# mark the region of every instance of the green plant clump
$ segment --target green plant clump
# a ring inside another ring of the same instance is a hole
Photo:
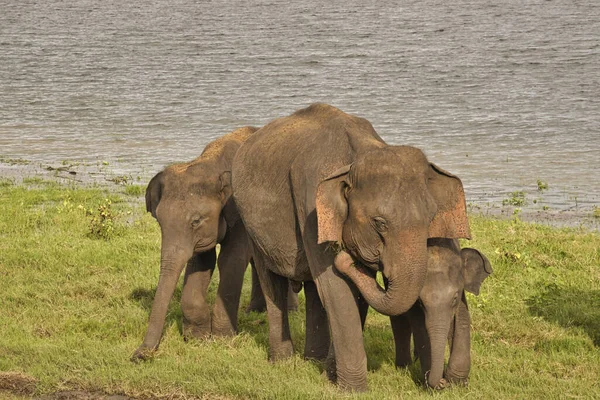
[[[111,200],[107,198],[103,203],[98,206],[97,213],[93,214],[90,224],[90,236],[94,238],[109,240],[115,236],[117,226],[116,223],[117,216],[112,209],[112,204]]]
[[[543,181],[539,179],[537,181],[537,187],[538,191],[543,192],[543,191],[548,189],[548,183]]]
[[[521,191],[517,191],[510,193],[510,197],[502,201],[502,205],[507,206],[505,205],[510,205],[519,207],[525,205],[526,203],[526,196],[525,192]]]
[[[132,196],[141,196],[145,194],[146,186],[140,185],[136,185],[132,184],[130,185],[126,185],[124,190],[125,194]]]

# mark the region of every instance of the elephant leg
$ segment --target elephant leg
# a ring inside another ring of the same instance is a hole
[[[396,367],[406,367],[411,364],[412,360],[410,350],[411,328],[408,316],[405,313],[400,315],[390,317],[390,320],[394,338],[395,346],[395,363]]]
[[[367,361],[362,332],[362,324],[358,301],[359,295],[351,290],[347,282],[333,270],[332,265],[316,278],[315,282],[323,303],[327,311],[331,333],[333,347],[331,351],[335,361],[335,376],[330,374],[330,379],[335,380],[342,389],[354,391],[364,391],[367,387],[366,381]],[[328,372],[333,368],[328,367]]]
[[[264,312],[266,309],[266,304],[264,295],[262,289],[260,285],[258,276],[256,270],[255,264],[253,259],[250,260],[251,268],[251,298],[248,306],[245,311],[246,313],[255,312]]]
[[[274,273],[269,269],[270,261],[260,253],[256,252],[255,255],[256,268],[260,283],[265,297],[267,310],[267,316],[269,324],[269,358],[272,362],[291,357],[293,353],[293,347],[289,325],[288,316],[287,299],[289,282],[287,278]]]
[[[458,307],[453,326],[455,328],[451,332],[452,338],[451,342],[450,357],[445,375],[447,380],[451,383],[458,383],[466,386],[468,383],[468,378],[470,370],[470,315],[466,301],[465,294],[463,293],[461,302]]]
[[[298,309],[298,293],[293,290],[293,287],[291,283],[290,283],[288,287],[288,303],[287,308],[288,306],[288,311],[297,311]]]
[[[417,357],[420,361],[421,369],[421,379],[425,380],[425,376],[431,369],[431,347],[429,335],[426,328],[424,312],[419,304],[415,304],[408,312],[408,317],[410,321],[410,327],[412,332],[414,345],[414,350],[415,360]]]
[[[310,270],[320,298],[328,316],[331,338],[331,345],[326,364],[326,371],[330,380],[337,383],[340,388],[350,391],[365,391],[367,387],[367,359],[364,346],[362,329],[364,320],[362,298],[357,288],[351,283],[333,266],[334,254],[325,244],[318,245],[316,212],[313,211],[306,219],[306,223],[302,231],[304,247]]]
[[[408,317],[408,313],[404,313],[396,316],[390,316],[390,322],[394,338],[395,348],[395,363],[396,367],[406,367],[411,364],[412,360],[410,352],[410,340],[412,331],[411,330],[410,321]],[[389,282],[384,276],[384,282],[386,290],[388,290]]]
[[[315,283],[311,281],[304,282],[304,287],[306,302],[306,337],[304,355],[304,359],[313,359],[319,361],[324,361],[327,357],[329,351],[330,343],[329,326],[326,312],[322,304],[317,291]]]
[[[215,250],[211,250],[204,253],[197,254],[192,257],[188,263],[185,272],[181,301],[181,307],[183,315],[183,334],[185,339],[196,338],[201,339],[209,336],[211,332],[211,317],[210,308],[206,300],[207,293],[211,278],[215,267],[216,255]]]
[[[228,336],[235,335],[237,331],[238,311],[241,292],[244,278],[244,274],[250,258],[250,251],[246,232],[242,224],[238,223],[228,231],[227,235],[222,242],[217,264],[219,269],[219,282],[212,320],[212,331],[213,335],[222,336]]]

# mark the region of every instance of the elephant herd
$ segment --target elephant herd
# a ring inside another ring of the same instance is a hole
[[[368,306],[390,317],[396,351],[396,366],[405,366],[412,362],[411,335],[414,343],[414,356],[420,359],[423,379],[430,387],[441,389],[452,383],[467,384],[470,367],[470,318],[464,290],[478,294],[481,283],[493,271],[487,258],[475,249],[461,248],[457,239],[470,237],[464,192],[460,179],[429,162],[423,152],[415,147],[387,145],[366,119],[353,116],[326,104],[314,104],[287,117],[276,119],[261,128],[243,127],[210,143],[198,158],[188,163],[171,165],[151,179],[146,192],[146,207],[159,222],[162,237],[160,276],[144,341],[131,357],[134,361],[146,359],[159,345],[169,302],[184,266],[185,276],[181,299],[184,337],[202,338],[211,335],[233,335],[237,330],[237,315],[244,272],[249,262],[254,270],[250,310],[266,309],[269,325],[269,357],[273,362],[293,355],[287,311],[296,307],[297,294],[303,287],[306,306],[306,334],[304,357],[324,362],[329,379],[348,391],[361,391],[367,388],[367,358],[363,342],[363,332]],[[216,263],[219,267],[219,282],[216,301],[212,312],[206,300],[208,286]],[[445,343],[450,342],[450,356],[445,369]],[[377,271],[383,275],[384,289],[376,282]],[[218,257],[214,246],[221,244]]]

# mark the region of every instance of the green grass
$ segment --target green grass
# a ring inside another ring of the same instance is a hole
[[[126,185],[124,191],[127,195],[134,196],[134,197],[143,196],[145,193],[146,187],[145,185],[141,185],[129,184],[131,185]]]
[[[405,370],[395,370],[392,337],[387,318],[370,311],[365,334],[369,372],[369,393],[347,396],[326,381],[318,365],[302,360],[304,309],[292,314],[291,325],[296,350],[293,359],[271,365],[267,360],[268,332],[264,314],[241,315],[240,334],[233,338],[186,343],[182,340],[178,290],[169,310],[165,333],[159,352],[151,363],[131,364],[129,356],[143,338],[159,271],[160,228],[144,209],[143,200],[96,188],[68,187],[31,180],[26,185],[0,184],[0,379],[0,390],[12,376],[22,376],[27,383],[35,379],[35,396],[68,389],[143,396],[229,398],[312,399],[347,397],[372,399],[417,398],[457,399],[592,398],[600,391],[600,235],[578,230],[559,229],[471,216],[473,240],[464,244],[479,249],[489,257],[495,273],[483,283],[481,296],[469,296],[473,322],[473,361],[469,388],[453,388],[436,394],[424,389],[415,380],[417,365]],[[99,239],[90,234],[91,221],[108,199],[116,228],[113,235]],[[241,308],[249,301],[249,284],[245,284]],[[216,277],[209,291],[214,299]],[[9,398],[20,398],[15,394],[3,394]]]

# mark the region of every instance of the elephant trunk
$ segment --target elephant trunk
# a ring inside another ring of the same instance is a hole
[[[158,347],[161,337],[170,301],[173,295],[182,271],[188,260],[193,256],[193,249],[185,249],[176,245],[163,245],[161,252],[161,263],[159,280],[152,306],[148,329],[142,347],[150,350],[154,350]]]
[[[463,293],[461,302],[459,305],[454,321],[454,328],[450,333],[452,341],[451,346],[450,356],[446,373],[446,377],[450,383],[456,383],[467,384],[470,370],[470,316],[464,293]]]
[[[425,372],[425,376],[428,386],[435,389],[444,389],[447,385],[447,381],[443,378],[444,368],[444,361],[446,344],[450,327],[452,316],[438,318],[430,313],[426,313],[426,327],[430,342],[430,370]]]
[[[380,313],[390,316],[394,316],[407,312],[416,301],[423,286],[427,268],[427,237],[422,234],[418,237],[414,236],[410,238],[405,237],[401,242],[403,250],[390,255],[383,263],[383,273],[388,283],[387,291],[380,287],[375,278],[375,274],[368,272],[364,266],[354,265],[350,255],[343,251],[336,256],[335,263],[336,268],[349,277],[357,287],[370,306]],[[422,236],[422,240],[417,240]]]

